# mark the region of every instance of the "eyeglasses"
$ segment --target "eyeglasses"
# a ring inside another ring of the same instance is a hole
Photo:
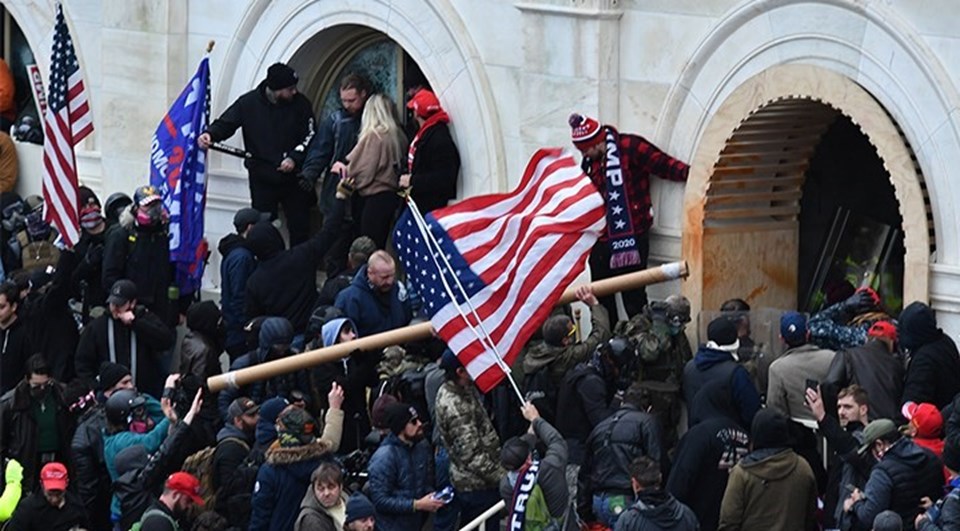
[[[573,324],[570,329],[566,337],[574,337],[578,329],[577,325]]]

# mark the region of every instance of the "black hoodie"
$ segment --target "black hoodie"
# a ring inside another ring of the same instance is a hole
[[[939,409],[946,407],[960,390],[960,355],[953,340],[939,329],[932,309],[924,303],[915,302],[906,307],[900,315],[899,324],[900,343],[903,347],[912,351],[901,402],[932,403]]]
[[[619,517],[615,529],[617,531],[655,531],[660,530],[697,531],[700,527],[696,517],[691,509],[678,501],[670,494],[661,490],[639,491],[637,502]]]

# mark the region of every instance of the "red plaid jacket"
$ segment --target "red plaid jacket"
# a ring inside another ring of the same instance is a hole
[[[668,155],[641,136],[629,134],[619,134],[619,143],[621,163],[623,171],[624,184],[630,199],[630,212],[636,235],[642,235],[648,232],[653,222],[652,202],[650,194],[650,178],[651,174],[670,181],[685,182],[688,176],[689,165]],[[582,169],[590,178],[604,198],[606,198],[606,177],[604,169],[605,157],[596,160],[585,158],[582,163]],[[605,232],[599,240],[608,240]],[[600,134],[605,135],[606,128],[614,129],[608,125]]]

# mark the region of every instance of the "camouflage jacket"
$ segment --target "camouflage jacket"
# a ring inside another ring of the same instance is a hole
[[[499,464],[500,442],[489,417],[477,396],[474,388],[465,388],[447,380],[439,389],[436,400],[436,420],[442,441],[448,452],[450,459],[450,475],[452,484],[458,491],[465,492],[497,488],[500,478],[506,473]]]
[[[819,312],[811,317],[808,324],[810,342],[824,348],[836,351],[860,346],[866,343],[867,331],[877,320],[891,320],[890,316],[881,312],[873,312],[863,313],[848,320],[843,307],[844,302],[839,302]]]
[[[614,332],[614,336],[627,338],[636,346],[641,364],[637,381],[656,381],[680,384],[684,366],[692,357],[692,350],[685,332],[681,330],[678,334],[672,336],[663,322],[655,323],[642,314],[637,314],[628,321],[622,321],[618,323]]]
[[[579,363],[589,359],[597,347],[609,339],[611,335],[610,321],[607,311],[603,305],[590,306],[591,314],[591,334],[582,341],[565,347],[549,345],[542,341],[533,344],[527,352],[523,364],[523,371],[524,375],[530,375],[541,369],[549,366],[550,380],[557,389],[561,386],[564,375],[571,369]]]

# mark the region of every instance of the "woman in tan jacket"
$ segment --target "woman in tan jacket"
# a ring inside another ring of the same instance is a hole
[[[398,122],[395,105],[383,94],[375,94],[368,99],[363,111],[357,144],[347,156],[348,164],[336,163],[331,170],[335,173],[346,174],[354,180],[355,196],[353,200],[353,219],[359,224],[360,234],[371,237],[380,249],[384,248],[396,212],[401,202],[397,192],[399,188],[398,179],[400,166],[406,154],[408,142]]]

